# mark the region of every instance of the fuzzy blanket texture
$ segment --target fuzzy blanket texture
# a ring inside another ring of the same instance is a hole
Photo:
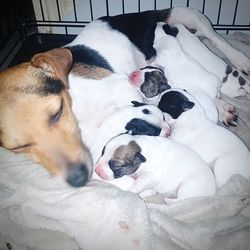
[[[0,249],[30,249],[61,250],[66,249],[103,250],[114,249],[119,250],[136,249],[140,250],[187,249],[228,249],[250,249],[250,183],[240,175],[235,175],[212,197],[204,197],[188,199],[170,205],[160,204],[150,201],[144,201],[134,194],[120,190],[116,187],[101,181],[93,180],[85,187],[77,189],[70,187],[60,179],[51,176],[40,166],[21,155],[16,155],[0,147]],[[232,130],[241,137],[250,149],[250,104],[248,98],[227,99],[236,106],[240,117],[238,126]],[[226,37],[234,45],[246,53],[250,58],[250,38],[240,33]]]

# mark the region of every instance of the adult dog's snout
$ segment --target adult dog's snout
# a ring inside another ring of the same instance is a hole
[[[81,187],[86,185],[89,179],[90,174],[88,169],[86,165],[84,164],[80,164],[78,165],[69,167],[67,171],[66,180],[71,186],[76,187]]]

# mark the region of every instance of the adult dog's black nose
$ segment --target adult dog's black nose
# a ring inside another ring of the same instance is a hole
[[[87,165],[81,164],[80,165],[72,167],[69,168],[67,174],[66,180],[70,185],[74,187],[78,187],[85,186],[88,181],[89,172],[86,166]]]

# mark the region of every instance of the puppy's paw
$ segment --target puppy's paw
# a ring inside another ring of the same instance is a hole
[[[229,127],[230,126],[236,127],[237,125],[238,119],[238,115],[237,115],[235,107],[232,105],[219,98],[216,98],[215,102],[216,102],[217,107],[219,115],[219,121],[223,123],[224,125]]]
[[[230,114],[226,117],[224,117],[226,118],[222,121],[225,126],[229,127],[231,126],[236,127],[237,125],[238,119],[238,115],[236,114]]]

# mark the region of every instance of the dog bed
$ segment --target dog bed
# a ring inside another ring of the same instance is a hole
[[[235,175],[218,191],[214,197],[203,197],[184,200],[171,205],[157,204],[158,200],[144,201],[134,194],[120,190],[116,187],[101,181],[93,180],[85,187],[77,189],[70,187],[60,179],[49,175],[40,165],[29,160],[23,155],[17,155],[0,147],[0,249],[84,249],[88,250],[129,249],[153,250],[168,249],[249,249],[250,243],[250,183],[239,175]],[[250,136],[249,132],[250,120],[250,108],[249,97],[231,99],[223,97],[236,106],[240,119],[236,128],[230,128],[250,147]],[[227,37],[228,41],[243,51],[250,57],[250,37],[238,33]]]

